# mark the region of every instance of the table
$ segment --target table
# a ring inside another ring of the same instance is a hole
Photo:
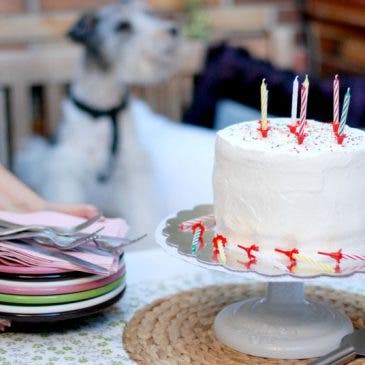
[[[179,291],[207,285],[243,282],[249,281],[243,277],[235,276],[200,268],[168,255],[159,248],[155,249],[127,252],[125,256],[127,268],[127,291],[121,301],[102,313],[89,319],[76,322],[72,327],[57,329],[51,332],[37,333],[15,333],[7,332],[0,334],[0,364],[5,365],[41,364],[53,365],[78,364],[109,365],[124,364],[129,365],[135,363],[128,358],[122,344],[122,335],[125,325],[137,310],[156,299]],[[365,285],[359,280],[350,279],[327,283],[323,278],[323,284],[350,291],[365,294]]]

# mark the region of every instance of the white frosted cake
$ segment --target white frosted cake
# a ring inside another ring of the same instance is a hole
[[[214,210],[218,233],[227,238],[228,247],[233,248],[239,244],[244,245],[256,244],[263,251],[278,248],[288,249],[297,248],[304,252],[316,252],[320,250],[334,251],[351,247],[351,252],[365,253],[365,131],[346,127],[344,132],[347,136],[342,144],[337,143],[331,124],[309,120],[306,130],[307,136],[302,145],[298,144],[296,136],[289,132],[290,119],[278,118],[270,120],[270,128],[268,137],[264,139],[258,131],[258,121],[235,124],[218,132],[216,143],[213,183],[214,191]]]

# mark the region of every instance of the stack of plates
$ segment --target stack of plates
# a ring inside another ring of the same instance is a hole
[[[109,276],[92,275],[79,272],[67,272],[59,269],[9,266],[0,266],[0,318],[10,320],[14,322],[30,323],[51,322],[83,317],[99,312],[119,300],[125,291],[125,266],[122,254],[120,261],[120,269],[115,273]]]

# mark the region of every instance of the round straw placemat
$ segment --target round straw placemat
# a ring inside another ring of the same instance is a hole
[[[221,365],[302,364],[308,364],[312,360],[275,360],[256,357],[240,353],[225,346],[216,339],[212,330],[213,321],[217,313],[226,305],[249,297],[260,296],[264,295],[264,286],[259,284],[252,285],[234,285],[210,286],[179,293],[157,300],[138,311],[126,326],[123,337],[124,347],[131,358],[139,364],[148,365],[156,364],[160,365],[191,364]],[[343,310],[352,320],[355,328],[365,328],[365,300],[364,296],[322,287],[306,287],[306,298],[330,304],[332,307]],[[350,364],[365,364],[365,359],[357,359]]]

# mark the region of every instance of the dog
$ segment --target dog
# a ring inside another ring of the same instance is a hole
[[[179,38],[178,29],[173,22],[161,19],[154,15],[143,4],[130,1],[124,1],[81,16],[69,31],[69,38],[83,46],[83,51],[75,77],[71,84],[69,95],[63,100],[61,121],[54,144],[40,137],[33,137],[27,141],[16,157],[15,172],[26,183],[47,200],[55,202],[72,203],[92,203],[98,206],[104,214],[112,216],[123,216],[134,225],[141,224],[147,227],[154,204],[154,193],[149,181],[146,177],[152,169],[148,157],[138,142],[129,110],[130,100],[129,85],[144,85],[160,82],[173,75],[178,56]]]

